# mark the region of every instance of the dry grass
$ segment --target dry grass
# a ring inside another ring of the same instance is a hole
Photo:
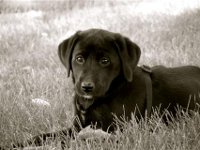
[[[63,5],[59,5],[51,10],[46,8],[47,12],[39,8],[40,11],[23,11],[20,13],[15,13],[8,11],[11,7],[3,5],[7,10],[0,15],[0,24],[1,28],[0,33],[0,145],[7,146],[16,141],[20,142],[37,134],[68,127],[71,123],[73,110],[71,106],[71,101],[73,92],[71,80],[67,78],[66,72],[59,60],[57,54],[57,46],[60,41],[72,34],[76,31],[91,28],[101,28],[120,33],[129,37],[141,47],[142,53],[140,64],[157,65],[175,66],[192,64],[200,66],[200,23],[200,10],[188,11],[178,15],[167,13],[141,13],[138,9],[140,3],[120,2],[113,6],[113,1],[105,4],[89,3],[86,0],[84,6],[81,5],[74,8],[66,9]],[[125,129],[125,133],[118,132],[115,141],[92,140],[85,143],[80,141],[75,142],[71,141],[71,149],[137,149],[141,150],[146,149],[198,149],[200,145],[199,129],[200,119],[199,113],[195,113],[194,118],[191,118],[186,115],[180,121],[176,122],[172,125],[168,126],[159,121],[159,117],[155,117],[151,119],[150,124],[143,122],[140,124],[135,123],[134,119],[129,123],[123,123]],[[30,101],[35,98],[39,98],[47,100],[51,105],[50,107],[44,106],[36,106]],[[173,11],[175,6],[171,6]],[[54,149],[56,146],[52,142]],[[58,9],[63,11],[56,11]]]

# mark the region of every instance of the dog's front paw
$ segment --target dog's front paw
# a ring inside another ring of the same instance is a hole
[[[106,139],[111,137],[111,134],[104,131],[100,129],[93,129],[89,127],[87,127],[83,129],[79,132],[78,137],[78,139],[94,139],[96,138],[101,139]]]

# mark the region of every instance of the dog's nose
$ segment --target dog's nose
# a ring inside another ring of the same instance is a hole
[[[82,90],[87,93],[89,93],[93,91],[94,87],[94,83],[92,82],[82,82],[81,85]]]

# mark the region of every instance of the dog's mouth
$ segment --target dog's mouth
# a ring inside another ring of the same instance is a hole
[[[85,94],[87,95],[83,95],[82,97],[87,100],[89,100],[93,99],[94,96],[93,95]]]
[[[84,110],[88,109],[94,102],[94,99],[90,97],[86,96],[87,97],[82,97],[82,99],[83,100],[79,101],[79,103]]]
[[[94,102],[94,95],[90,94],[88,94],[84,93],[84,94],[77,91],[76,90],[76,94],[81,98],[77,100],[79,101],[78,102],[81,107],[81,109],[85,110],[89,108]]]

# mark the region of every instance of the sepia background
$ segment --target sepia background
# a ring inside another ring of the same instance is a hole
[[[83,30],[91,28],[100,28],[115,32],[118,32],[128,37],[140,46],[142,53],[139,65],[145,64],[150,66],[159,65],[164,65],[168,67],[172,67],[186,65],[193,65],[200,66],[200,0],[90,0],[62,0],[58,1],[48,0],[0,0],[0,146],[8,147],[13,143],[22,142],[40,133],[55,131],[69,127],[73,119],[73,108],[71,103],[73,95],[73,86],[70,78],[67,78],[67,72],[60,62],[57,53],[57,47],[60,42],[74,33],[78,30]],[[146,122],[137,125],[134,120],[129,123],[121,123],[125,129],[125,133],[118,132],[116,137],[119,142],[111,141],[95,140],[88,142],[75,141],[71,140],[71,149],[134,149],[142,150],[157,149],[200,149],[200,115],[196,113],[192,119],[186,113],[183,119],[171,125],[167,126],[160,120],[159,116],[155,115],[148,126]],[[52,149],[59,149],[59,141],[50,143]]]

